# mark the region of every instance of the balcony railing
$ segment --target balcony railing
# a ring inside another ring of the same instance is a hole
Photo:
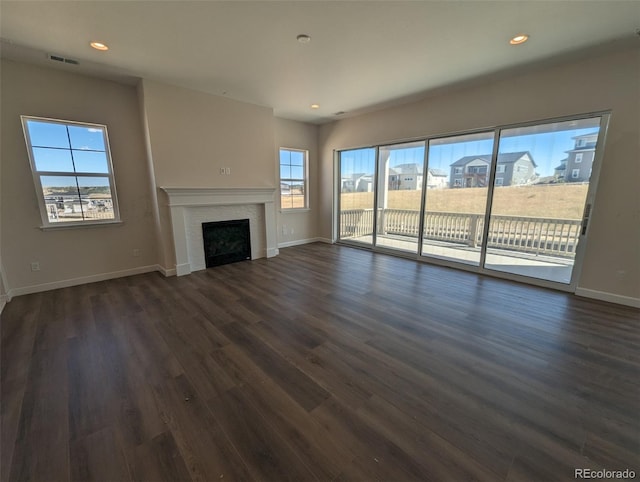
[[[543,254],[570,258],[574,257],[580,234],[581,221],[573,219],[562,219],[493,215],[491,219],[488,234],[488,247],[538,254]],[[423,240],[443,241],[476,248],[481,245],[484,227],[484,216],[479,214],[432,212],[425,214]],[[379,209],[378,214],[378,236],[391,235],[417,238],[419,233],[419,211],[390,209]],[[356,238],[373,235],[373,209],[354,209],[340,212],[340,239]]]

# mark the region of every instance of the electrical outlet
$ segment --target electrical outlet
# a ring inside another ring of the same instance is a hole
[[[229,167],[225,168],[225,173],[226,175],[230,175],[231,173],[231,169],[232,168]]]
[[[136,248],[134,250],[133,248],[132,255],[134,257],[138,257],[140,254],[140,249]]]
[[[31,271],[33,272],[40,271],[40,266],[38,261],[33,261],[35,262],[31,262]]]
[[[220,175],[225,175],[225,169],[224,167],[220,167],[219,170]]]

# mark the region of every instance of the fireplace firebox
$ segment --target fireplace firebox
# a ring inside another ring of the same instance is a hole
[[[250,226],[249,219],[243,219],[241,220],[234,220],[202,223],[205,260],[207,268],[245,260],[251,259]]]

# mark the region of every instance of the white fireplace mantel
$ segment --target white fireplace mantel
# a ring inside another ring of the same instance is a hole
[[[264,233],[266,237],[266,246],[262,253],[251,253],[254,258],[263,256],[272,257],[278,254],[276,234],[276,220],[274,198],[275,188],[180,188],[162,187],[161,189],[168,195],[171,217],[176,259],[176,274],[180,276],[188,274],[197,269],[201,269],[201,266],[194,266],[194,247],[190,244],[189,233],[197,230],[193,225],[192,215],[198,208],[221,206],[229,206],[231,211],[240,205],[247,206],[258,205],[264,207]],[[252,233],[252,243],[256,234]],[[212,219],[208,221],[216,221],[221,219]]]

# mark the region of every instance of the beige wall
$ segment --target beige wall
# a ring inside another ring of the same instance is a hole
[[[160,83],[142,80],[141,91],[144,121],[147,128],[148,153],[152,164],[157,188],[161,242],[160,264],[166,269],[175,269],[175,257],[170,216],[166,195],[158,188],[165,187],[206,187],[223,188],[246,187],[276,187],[276,176],[274,150],[274,121],[272,109]],[[223,167],[231,169],[231,175],[221,175],[219,170]]]
[[[291,148],[309,151],[309,170],[308,174],[309,182],[309,209],[297,211],[279,211],[277,217],[278,227],[277,231],[278,237],[278,243],[285,246],[317,238],[317,214],[319,209],[318,186],[318,157],[317,140],[318,126],[279,118],[275,118],[276,172],[279,172],[278,152],[280,148]]]
[[[579,284],[580,288],[632,298],[640,298],[640,205],[638,185],[640,178],[640,49],[626,48],[577,61],[525,71],[521,74],[437,95],[420,101],[343,120],[322,126],[319,133],[319,147],[321,153],[319,235],[325,237],[332,236],[332,218],[334,150],[382,143],[390,141],[582,113],[609,109],[613,110],[582,274]]]
[[[1,107],[1,205],[2,209],[1,256],[9,289],[18,292],[28,287],[78,278],[135,269],[156,264],[156,243],[153,234],[153,220],[145,152],[136,91],[134,87],[15,62],[2,60]],[[103,124],[107,125],[111,148],[118,197],[123,224],[107,226],[43,231],[38,227],[42,224],[20,120],[20,114]],[[31,261],[39,261],[41,270],[35,273],[30,270]],[[140,249],[140,257],[132,257],[133,249]]]

